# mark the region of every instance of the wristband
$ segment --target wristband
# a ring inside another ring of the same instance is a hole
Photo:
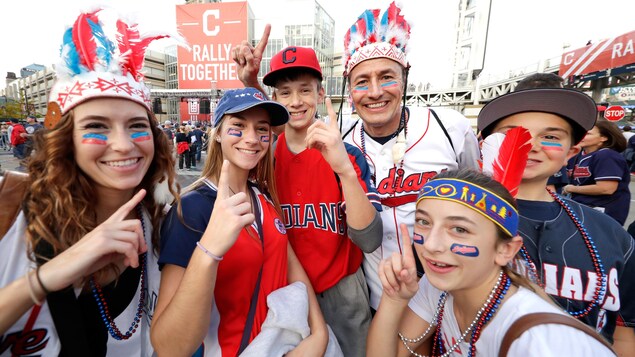
[[[213,259],[217,261],[221,261],[224,259],[221,255],[220,257],[215,255],[205,248],[200,242],[195,243],[197,244],[195,245],[200,249],[207,255]]]
[[[29,290],[29,294],[34,304],[38,306],[41,306],[43,302],[43,298],[42,300],[38,300],[31,281],[31,276],[33,272],[32,270],[28,272],[27,272],[26,276],[28,288]]]

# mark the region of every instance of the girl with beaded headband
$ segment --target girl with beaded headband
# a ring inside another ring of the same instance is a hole
[[[20,215],[0,243],[0,332],[6,344],[0,354],[53,356],[64,355],[103,356],[150,356],[153,352],[149,336],[149,325],[153,314],[150,298],[158,293],[159,276],[158,265],[158,226],[164,215],[165,201],[178,197],[173,157],[165,136],[157,127],[157,121],[151,110],[149,92],[140,73],[146,47],[152,40],[166,36],[141,37],[135,25],[117,20],[117,40],[113,42],[105,34],[97,10],[80,14],[72,27],[66,31],[61,51],[62,61],[57,67],[57,79],[51,91],[45,124],[47,128],[35,136],[35,152],[28,165],[27,187]],[[169,191],[167,196],[158,195],[159,191]]]
[[[187,188],[179,205],[172,207],[161,227],[162,248],[159,262],[162,266],[161,287],[152,329],[152,341],[159,355],[210,355],[235,356],[244,352],[253,355],[267,355],[262,351],[249,350],[251,344],[258,338],[268,313],[268,300],[273,292],[296,282],[304,283],[308,296],[308,317],[298,313],[298,324],[307,325],[310,334],[294,347],[289,344],[284,348],[288,355],[323,355],[329,340],[326,326],[309,280],[288,241],[278,202],[273,171],[272,127],[285,124],[289,116],[287,109],[277,102],[266,100],[263,93],[252,87],[227,91],[219,102],[214,115],[214,130],[209,139],[209,151],[200,179]],[[289,300],[289,309],[295,304]]]
[[[522,239],[515,234],[518,224],[518,216],[514,200],[505,187],[486,175],[474,171],[462,170],[440,174],[424,186],[417,202],[413,239],[416,257],[407,249],[402,256],[395,253],[380,263],[379,271],[384,291],[379,308],[371,325],[368,341],[369,356],[392,356],[423,355],[415,351],[432,350],[432,356],[494,356],[498,354],[502,337],[499,331],[506,331],[515,320],[528,313],[543,312],[567,315],[554,305],[539,288],[507,267],[522,245]],[[584,356],[610,355],[611,351],[595,339],[572,327],[561,325],[539,325],[525,332],[512,345],[508,355],[557,356],[567,355]],[[422,261],[425,275],[417,282],[415,263],[417,258]],[[409,232],[401,225],[406,244],[410,244]]]

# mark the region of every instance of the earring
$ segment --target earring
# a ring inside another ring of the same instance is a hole
[[[217,142],[221,142],[221,138],[218,136],[217,135],[216,140]]]

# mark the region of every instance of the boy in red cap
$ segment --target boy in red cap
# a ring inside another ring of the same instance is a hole
[[[381,243],[383,228],[379,212],[381,208],[376,192],[370,181],[370,170],[360,150],[342,142],[335,113],[328,98],[326,102],[330,124],[318,119],[318,105],[324,101],[324,89],[321,84],[322,74],[315,52],[309,48],[291,46],[284,49],[272,57],[270,70],[263,79],[264,84],[274,87],[273,99],[284,105],[291,114],[283,132],[279,137],[275,149],[275,174],[284,221],[291,245],[308,275],[315,290],[327,324],[332,328],[345,356],[365,356],[366,337],[371,317],[369,305],[368,288],[361,267],[363,252],[372,253]],[[234,50],[234,59],[238,66],[239,77],[246,86],[258,86],[257,75],[261,57],[267,42],[270,29],[268,25],[261,41],[254,49],[245,42]],[[345,207],[355,207],[348,212]]]

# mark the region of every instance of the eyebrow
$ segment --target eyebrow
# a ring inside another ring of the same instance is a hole
[[[563,128],[557,127],[547,127],[543,129],[541,129],[541,132],[546,132],[555,131],[562,132],[569,135],[569,131]],[[523,125],[508,125],[500,127],[496,130],[497,132],[508,129],[512,129],[517,127],[521,127]]]
[[[78,123],[80,123],[84,121],[94,120],[101,121],[109,121],[114,120],[111,118],[106,116],[96,115],[91,115],[93,114],[85,116],[79,119],[78,118]],[[137,121],[141,120],[150,122],[149,121],[151,120],[147,117],[145,116],[138,116],[134,117],[131,117],[124,120],[129,121]]]
[[[247,121],[247,119],[237,113],[235,114],[227,114],[231,117],[229,118],[236,118],[245,121]],[[270,120],[261,119],[257,121],[257,124],[265,124],[270,125]]]
[[[442,220],[447,220],[455,222],[465,222],[475,226],[477,226],[477,223],[470,219],[464,216],[447,216],[442,218],[444,219]],[[428,216],[429,216],[428,212],[422,209],[418,208],[417,207],[415,215],[418,214],[422,214]]]

